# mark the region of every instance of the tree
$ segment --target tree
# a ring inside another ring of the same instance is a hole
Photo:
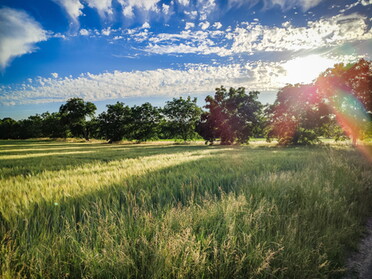
[[[99,122],[100,132],[103,138],[107,139],[111,143],[114,141],[118,141],[122,140],[125,135],[130,136],[132,116],[131,108],[123,103],[118,101],[115,105],[107,105],[107,112],[102,112],[97,118]]]
[[[61,114],[58,112],[48,113],[50,112],[46,112],[42,114],[41,113],[42,121],[42,134],[47,137],[56,138],[66,138],[68,135],[68,127],[61,120]]]
[[[319,132],[321,127],[330,121],[329,116],[329,109],[318,94],[316,86],[311,84],[307,85],[298,84],[294,85],[290,85],[290,84],[279,90],[275,103],[270,107],[270,128],[267,137],[269,138],[276,137],[280,145],[299,144],[306,144],[313,143],[318,141]]]
[[[368,129],[372,113],[372,68],[371,62],[361,59],[356,63],[344,65],[345,64],[337,64],[332,68],[328,69],[320,75],[316,81],[319,94],[326,100],[332,111],[337,121],[344,131],[352,140],[355,146],[358,139],[363,137]]]
[[[195,97],[192,101],[189,95],[186,99],[180,97],[179,99],[173,98],[173,101],[168,101],[163,109],[163,113],[165,116],[168,124],[171,129],[172,133],[174,137],[179,138],[185,141],[194,138],[196,134],[195,131],[196,125],[200,118],[201,113],[201,109],[197,105],[197,100]]]
[[[3,118],[0,122],[0,138],[3,139],[18,139],[19,137],[19,126],[18,122],[11,118],[7,117],[8,118]]]
[[[162,115],[160,114],[160,110],[156,107],[152,106],[148,101],[140,106],[135,106],[131,109],[132,115],[132,129],[131,138],[137,140],[138,142],[143,141],[149,140],[149,139],[157,137],[159,130],[159,124],[162,119]]]
[[[21,139],[34,138],[38,138],[43,136],[42,129],[42,123],[43,119],[40,115],[36,114],[35,116],[31,116],[24,120],[19,121],[20,128],[19,131],[19,136]]]
[[[216,92],[214,96],[207,96],[206,101],[207,105],[204,107],[209,110],[203,114],[197,130],[200,135],[208,142],[213,143],[217,138],[221,138],[221,144],[231,144],[235,142],[242,143],[246,143],[252,134],[254,129],[259,123],[259,116],[263,105],[257,100],[259,92],[255,91],[252,91],[247,94],[245,92],[245,88],[241,87],[237,89],[231,88],[227,91],[222,85],[220,88],[216,88]]]
[[[89,102],[84,102],[84,100],[80,98],[71,98],[65,104],[61,106],[59,111],[61,116],[62,123],[67,124],[73,136],[78,137],[82,136],[87,140],[89,140],[89,132],[87,129],[87,122],[86,117],[94,118],[94,113],[97,108],[93,103]]]

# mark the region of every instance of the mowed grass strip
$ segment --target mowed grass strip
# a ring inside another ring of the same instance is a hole
[[[358,151],[347,147],[281,148],[251,146],[230,148],[223,147],[162,145],[156,147],[149,145],[119,146],[113,151],[102,146],[87,154],[72,154],[62,158],[57,156],[0,161],[1,220],[1,273],[4,278],[273,278],[339,278],[345,270],[344,265],[347,254],[356,244],[363,230],[363,223],[371,212],[372,166]],[[81,151],[90,150],[88,145],[81,145]],[[13,173],[9,171],[12,167],[19,169]],[[34,141],[32,147],[41,149]]]

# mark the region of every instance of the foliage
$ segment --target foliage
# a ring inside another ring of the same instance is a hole
[[[71,98],[65,104],[61,106],[59,111],[61,115],[61,119],[64,124],[68,125],[71,132],[73,136],[78,137],[82,136],[87,140],[89,140],[89,131],[87,128],[87,122],[86,117],[94,117],[94,113],[97,108],[93,103],[89,102],[84,102],[84,100],[80,98]]]
[[[68,126],[61,122],[61,117],[60,113],[56,112],[52,113],[46,112],[41,115],[42,119],[42,128],[41,126],[43,137],[58,138],[66,138],[68,135]]]
[[[357,63],[349,64],[337,64],[332,68],[328,69],[320,75],[316,81],[319,93],[322,97],[327,100],[330,107],[338,122],[348,136],[352,138],[354,145],[359,137],[361,139],[368,129],[368,123],[372,121],[371,117],[372,113],[372,66],[370,61],[360,59]]]
[[[201,113],[201,109],[197,105],[197,100],[195,97],[192,101],[189,95],[186,99],[181,97],[177,99],[175,97],[172,101],[168,101],[162,111],[165,116],[174,137],[179,138],[186,142],[186,141],[195,137],[195,131],[196,125],[199,120]]]
[[[368,187],[372,182],[372,165],[356,150],[349,147],[313,147],[283,148],[252,146],[237,147],[192,145],[114,145],[87,143],[68,143],[49,141],[0,141],[0,254],[0,278],[247,278],[255,279],[274,278],[342,278],[346,254],[356,245],[364,228],[366,213],[372,211],[372,194]]]
[[[328,107],[319,96],[316,86],[312,85],[307,85],[298,84],[294,85],[288,85],[278,91],[276,102],[270,107],[270,129],[268,133],[268,138],[276,137],[280,145],[299,144],[307,144],[317,142],[320,134],[321,127],[329,122],[329,111]]]
[[[153,106],[148,102],[138,106],[134,106],[131,110],[131,115],[132,119],[131,121],[132,125],[131,130],[132,130],[131,135],[131,139],[135,139],[139,142],[148,140],[157,137],[159,130],[160,126],[159,126],[162,119],[162,116],[159,109]]]
[[[255,91],[246,94],[243,87],[236,89],[232,88],[228,91],[222,86],[216,89],[215,97],[207,96],[206,101],[207,105],[205,107],[208,111],[203,113],[201,121],[198,126],[198,132],[206,141],[212,144],[217,138],[221,138],[221,144],[226,145],[232,144],[236,141],[239,143],[246,143],[252,134],[253,130],[259,124],[259,117],[262,107],[261,103],[257,100],[259,92]]]
[[[128,137],[130,136],[132,116],[132,112],[130,107],[121,102],[117,102],[116,104],[112,105],[107,105],[107,112],[102,112],[98,117],[99,124],[100,130],[101,135],[111,143],[115,141],[119,141],[123,139],[124,136]]]
[[[0,138],[3,139],[15,139],[19,138],[19,123],[13,119],[11,118],[2,118],[4,119],[0,120]]]

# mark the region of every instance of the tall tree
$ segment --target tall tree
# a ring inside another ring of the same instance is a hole
[[[320,128],[324,125],[329,122],[329,110],[326,104],[318,94],[316,86],[311,84],[307,85],[299,84],[294,85],[288,85],[279,90],[275,103],[270,107],[270,129],[268,134],[268,138],[277,137],[279,144],[285,145],[292,144],[307,144],[317,142],[319,134]]]
[[[8,118],[3,118],[0,122],[0,138],[3,139],[18,139],[19,137],[19,123],[15,120],[11,118],[7,117]]]
[[[328,69],[320,75],[316,81],[319,93],[328,103],[332,110],[338,122],[348,136],[351,137],[354,145],[359,137],[360,139],[367,129],[371,120],[372,110],[372,66],[370,61],[360,59],[357,63],[349,64],[337,64],[332,68]]]
[[[153,106],[148,102],[139,106],[135,106],[131,109],[132,113],[132,129],[131,138],[137,140],[138,142],[143,141],[149,140],[149,139],[157,137],[160,128],[159,126],[162,119],[162,116],[159,109]]]
[[[89,140],[89,132],[87,129],[87,122],[86,117],[94,118],[94,113],[97,108],[93,103],[89,102],[84,102],[84,100],[80,98],[71,98],[65,104],[61,106],[59,111],[61,115],[62,122],[68,125],[73,136],[78,137],[82,136],[87,140]]]
[[[41,129],[44,136],[54,138],[66,138],[68,135],[68,126],[61,121],[61,114],[58,112],[48,113],[50,112],[46,112],[42,114],[41,115],[41,116],[43,120]]]
[[[21,139],[34,138],[42,137],[43,136],[42,129],[42,124],[43,120],[41,116],[37,114],[33,116],[29,116],[27,119],[19,121],[20,128],[20,132],[19,135]]]
[[[132,113],[130,107],[121,102],[117,102],[116,104],[112,105],[107,105],[107,111],[100,114],[97,118],[99,122],[100,132],[103,138],[107,139],[111,143],[115,141],[119,141],[123,139],[124,136],[130,137],[131,126],[132,118]]]
[[[163,112],[170,127],[173,133],[173,137],[179,138],[185,141],[194,138],[196,134],[195,131],[196,125],[200,118],[201,113],[201,109],[197,105],[197,99],[195,98],[192,100],[189,95],[186,99],[181,97],[177,99],[174,97],[172,101],[168,101],[163,109]]]
[[[221,138],[221,144],[231,144],[235,142],[242,143],[247,142],[252,134],[254,129],[259,123],[259,116],[263,105],[257,100],[259,92],[255,91],[252,91],[247,94],[245,92],[245,88],[241,87],[237,89],[231,87],[228,92],[227,89],[222,86],[216,89],[214,97],[210,96],[205,97],[207,105],[205,107],[208,111],[204,113],[198,126],[198,133],[208,142],[213,143],[217,138]]]

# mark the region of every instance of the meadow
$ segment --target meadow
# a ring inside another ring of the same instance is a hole
[[[200,143],[183,145],[170,142],[137,144],[72,143],[46,140],[0,140],[0,277],[5,278],[341,278],[346,271],[345,261],[355,249],[365,229],[364,225],[368,217],[372,216],[372,165],[358,150],[346,145],[326,145],[283,148],[258,142],[245,146],[206,146]]]

